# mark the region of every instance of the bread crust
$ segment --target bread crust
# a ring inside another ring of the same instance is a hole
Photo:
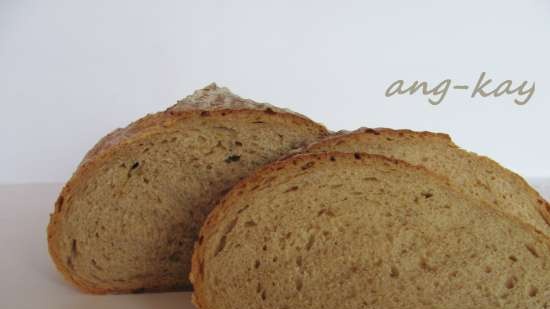
[[[315,143],[312,143],[309,148],[319,145],[328,144],[338,139],[343,136],[359,136],[365,134],[382,135],[397,136],[414,135],[419,137],[428,138],[435,138],[447,141],[452,144],[452,141],[449,135],[445,133],[425,131],[415,131],[408,129],[394,129],[381,127],[375,128],[362,127],[352,131],[343,130],[336,132],[332,134],[328,137]]]
[[[328,134],[325,127],[301,115],[280,110],[275,110],[270,107],[252,109],[252,108],[233,109],[220,107],[207,109],[197,107],[179,111],[170,108],[165,111],[148,115],[132,123],[125,128],[115,130],[100,140],[86,155],[70,179],[63,188],[55,204],[54,212],[50,216],[50,220],[47,231],[48,250],[56,267],[65,279],[84,292],[95,294],[116,293],[133,293],[167,291],[166,287],[133,290],[135,289],[101,288],[95,287],[82,280],[73,274],[65,266],[59,254],[58,241],[58,236],[61,232],[59,223],[64,217],[67,212],[66,202],[72,198],[72,192],[88,179],[91,174],[118,151],[131,144],[136,143],[150,136],[160,133],[181,122],[194,117],[224,117],[231,114],[237,114],[243,117],[254,117],[267,114],[281,118],[286,121],[308,127],[319,132],[319,136],[322,137]]]
[[[407,129],[373,128],[363,127],[350,132],[344,131],[337,132],[328,137],[307,146],[301,152],[310,152],[323,147],[336,144],[345,139],[358,141],[362,136],[370,134],[390,137],[395,136],[403,137],[404,136],[409,136],[413,138],[419,138],[436,142],[442,142],[448,144],[450,147],[458,149],[474,155],[480,160],[490,165],[497,166],[501,169],[522,186],[520,187],[535,198],[537,206],[537,210],[546,223],[550,226],[550,203],[541,196],[534,188],[529,185],[525,179],[518,174],[502,166],[497,162],[488,157],[471,152],[462,149],[454,143],[448,134],[442,133],[437,133],[426,131],[415,131]]]
[[[378,161],[387,164],[393,165],[397,168],[404,167],[410,169],[414,169],[435,179],[442,185],[459,195],[462,194],[450,185],[445,177],[443,177],[422,166],[414,165],[408,163],[404,161],[373,154],[363,153],[324,152],[322,153],[300,153],[277,161],[267,165],[259,169],[247,178],[242,180],[221,200],[207,218],[201,229],[198,240],[195,244],[195,247],[192,258],[192,266],[190,274],[190,279],[194,288],[192,301],[198,309],[216,309],[209,307],[204,292],[204,263],[204,258],[205,248],[203,244],[203,239],[207,237],[214,231],[216,226],[230,209],[235,204],[231,202],[238,198],[247,187],[252,187],[262,181],[268,175],[289,165],[298,165],[305,162],[329,160],[351,159],[364,161]],[[515,217],[500,211],[486,203],[478,202],[479,206],[487,208],[498,216],[504,217],[516,224],[520,225],[542,241],[550,250],[550,237],[537,230],[532,226]]]

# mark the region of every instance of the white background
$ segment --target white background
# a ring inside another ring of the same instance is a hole
[[[449,132],[459,145],[491,157],[526,176],[550,176],[548,132],[550,128],[550,42],[550,2],[545,0],[504,1],[273,1],[269,3],[261,1],[0,1],[0,183],[61,182],[67,179],[87,150],[103,135],[147,113],[164,109],[180,98],[213,81],[230,88],[239,95],[291,108],[327,125],[331,129],[353,129],[360,126],[405,128]],[[524,80],[537,83],[535,94],[526,106],[516,106],[512,97],[470,99],[467,93],[452,91],[439,106],[433,106],[421,95],[386,98],[383,91],[394,80],[427,80],[433,85],[446,78],[473,85],[483,70],[497,82],[510,79],[517,85]]]

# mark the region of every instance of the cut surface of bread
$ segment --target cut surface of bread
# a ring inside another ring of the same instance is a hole
[[[196,92],[166,111],[147,116],[106,136],[88,153],[59,196],[48,227],[49,251],[58,269],[72,282],[87,292],[98,293],[115,293],[172,290],[189,288],[188,274],[190,270],[192,249],[200,226],[216,200],[239,180],[258,167],[276,159],[290,150],[315,141],[328,134],[324,127],[302,116],[271,106],[242,99],[213,84]]]
[[[417,165],[422,165],[434,172],[449,179],[451,184],[462,191],[465,195],[477,198],[499,209],[523,220],[546,234],[550,236],[550,206],[522,177],[507,169],[490,159],[462,149],[455,145],[448,135],[439,133],[421,132],[406,130],[378,129],[367,129],[363,128],[347,134],[337,134],[309,146],[307,151],[314,152],[331,151],[354,152],[365,152],[402,160]]]
[[[294,156],[269,165],[235,186],[216,207],[203,225],[194,253],[191,277],[194,287],[193,301],[201,309],[281,308],[399,308],[545,308],[550,305],[550,250],[548,238],[527,224],[475,199],[468,198],[451,187],[446,180],[421,167],[375,155],[330,152]]]

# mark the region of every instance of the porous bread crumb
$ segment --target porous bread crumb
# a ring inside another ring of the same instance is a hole
[[[68,280],[87,292],[98,293],[117,293],[189,289],[190,258],[199,227],[214,204],[229,188],[256,168],[277,159],[289,151],[319,139],[328,133],[324,127],[306,118],[287,113],[248,107],[235,103],[212,109],[206,113],[198,106],[180,111],[168,111],[146,116],[123,129],[118,129],[101,140],[86,156],[59,196],[48,227],[48,240],[49,250],[55,264]],[[209,103],[201,107],[220,105]]]
[[[355,309],[360,308],[409,309],[448,308],[474,309],[485,308],[545,308],[550,306],[550,250],[547,237],[535,231],[532,227],[477,200],[465,196],[448,185],[445,180],[422,168],[384,157],[359,153],[328,152],[295,156],[265,167],[233,188],[212,212],[203,227],[193,258],[192,281],[194,285],[194,302],[201,309],[288,308],[316,309],[321,308]]]
[[[341,132],[309,146],[303,151],[310,152],[336,151],[349,152],[364,152],[381,155],[406,161],[412,164],[424,166],[441,176],[446,177],[451,184],[469,197],[480,199],[496,208],[519,218],[532,225],[541,231],[550,236],[550,206],[521,176],[501,166],[493,160],[462,149],[455,145],[447,134],[406,130],[395,130],[384,128],[373,129],[367,128],[362,128],[352,132]]]

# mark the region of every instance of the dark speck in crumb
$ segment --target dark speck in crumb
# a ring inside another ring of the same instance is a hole
[[[232,155],[228,156],[225,160],[226,163],[236,162],[240,160],[240,156],[238,155]]]

